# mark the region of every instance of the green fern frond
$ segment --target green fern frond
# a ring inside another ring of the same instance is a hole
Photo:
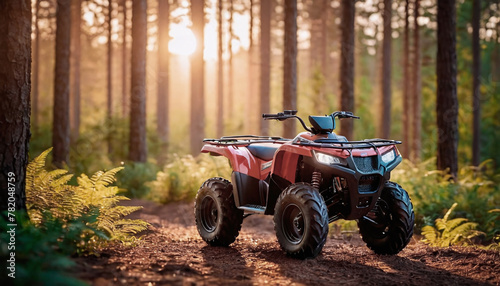
[[[424,226],[422,229],[422,234],[424,237],[423,242],[434,246],[445,247],[453,245],[467,245],[471,239],[472,239],[484,233],[476,231],[477,223],[471,222],[464,218],[449,219],[450,215],[456,207],[458,203],[454,203],[441,220],[441,218],[435,219],[436,228],[429,226]]]

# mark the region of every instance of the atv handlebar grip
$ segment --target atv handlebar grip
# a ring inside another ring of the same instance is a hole
[[[262,117],[265,118],[275,117],[278,115],[276,114],[267,114],[266,113],[262,114]]]

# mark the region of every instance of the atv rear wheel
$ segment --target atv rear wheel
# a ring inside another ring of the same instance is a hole
[[[215,246],[227,246],[234,242],[239,233],[243,218],[243,211],[236,208],[233,195],[233,188],[230,182],[222,178],[211,178],[203,183],[199,190],[195,200],[195,219],[197,228],[200,235],[208,244]]]
[[[328,215],[325,203],[318,191],[308,184],[300,183],[290,185],[284,190],[279,197],[275,206],[274,221],[276,234],[281,247],[289,255],[293,257],[303,259],[316,257],[321,251],[326,241],[328,230]]]
[[[359,229],[363,240],[371,250],[378,254],[388,254],[393,255],[399,253],[409,242],[413,234],[414,222],[414,213],[411,201],[407,193],[402,187],[395,183],[391,182],[387,182],[384,188],[375,208],[367,215],[368,219],[361,218],[358,222]]]

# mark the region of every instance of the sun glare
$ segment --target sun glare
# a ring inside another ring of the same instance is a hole
[[[197,45],[196,38],[193,32],[188,28],[182,25],[171,25],[170,35],[172,39],[170,40],[169,45],[169,51],[174,54],[181,55],[191,55],[195,50]]]

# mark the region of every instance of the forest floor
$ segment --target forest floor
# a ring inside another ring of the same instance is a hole
[[[140,243],[135,247],[113,246],[104,250],[99,257],[91,256],[76,258],[77,266],[75,275],[93,285],[232,285],[259,285],[263,284],[278,285],[500,285],[500,253],[472,248],[433,248],[413,239],[403,251],[395,256],[376,255],[364,245],[358,234],[331,233],[321,254],[316,259],[300,260],[288,258],[280,248],[274,233],[272,217],[254,215],[245,219],[239,237],[230,247],[210,247],[199,237],[194,222],[193,203],[159,205],[149,201],[131,200],[126,205],[143,205],[144,209],[133,214],[131,218],[140,218],[151,223],[150,230],[144,233]]]

